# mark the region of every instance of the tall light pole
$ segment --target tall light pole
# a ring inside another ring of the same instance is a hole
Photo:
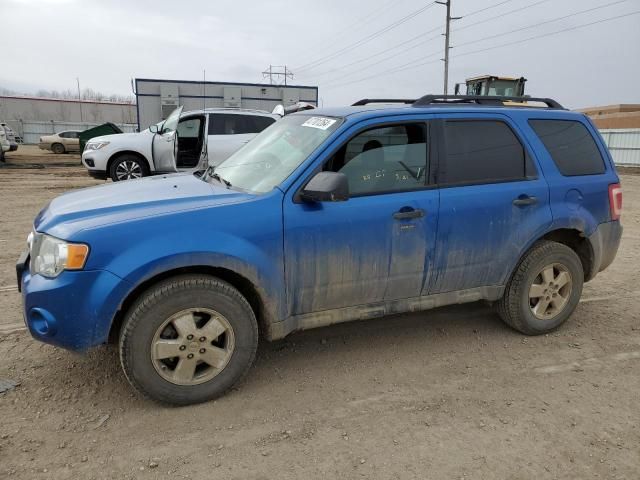
[[[77,83],[78,98],[80,114],[80,121],[82,124],[83,120],[83,113],[82,108],[81,93],[79,79],[79,77],[76,77]]]
[[[444,65],[444,82],[443,91],[444,95],[448,95],[448,80],[449,60],[450,40],[450,24],[452,20],[457,20],[463,17],[451,17],[451,0],[444,1],[436,1],[436,3],[446,6],[446,15],[445,38]]]

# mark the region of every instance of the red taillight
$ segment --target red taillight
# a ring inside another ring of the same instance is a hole
[[[622,190],[620,184],[610,184],[609,187],[609,192],[610,212],[612,221],[619,220],[621,215],[622,207]]]

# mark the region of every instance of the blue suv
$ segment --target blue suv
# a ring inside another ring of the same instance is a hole
[[[270,126],[221,165],[198,174],[175,174],[95,187],[67,193],[55,199],[39,213],[17,268],[27,326],[36,339],[72,350],[82,350],[111,341],[118,342],[123,371],[131,384],[145,395],[162,402],[186,404],[209,400],[225,392],[247,372],[255,357],[259,336],[275,341],[297,330],[481,300],[494,302],[503,321],[528,336],[549,332],[563,323],[577,306],[584,284],[614,261],[621,235],[621,189],[611,156],[593,124],[583,114],[567,111],[551,99],[511,98],[518,103],[504,104],[505,97],[427,96],[414,101],[401,101],[363,100],[352,106],[293,114]]]

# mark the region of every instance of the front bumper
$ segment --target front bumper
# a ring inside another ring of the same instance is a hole
[[[129,284],[108,271],[102,270],[80,271],[65,271],[56,278],[50,279],[37,275],[31,275],[28,268],[28,254],[22,254],[16,266],[19,288],[22,292],[23,312],[25,322],[31,334],[35,339],[67,349],[77,351],[82,351],[107,341],[111,324],[120,306],[130,289]]]
[[[108,156],[101,151],[92,150],[82,152],[81,160],[84,167],[87,168],[87,172],[91,177],[99,179],[107,179],[107,171],[106,171],[108,160]]]
[[[105,171],[93,170],[87,169],[87,174],[93,178],[101,180],[105,180],[109,177]]]

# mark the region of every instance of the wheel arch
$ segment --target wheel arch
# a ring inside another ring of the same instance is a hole
[[[572,249],[577,254],[581,261],[585,277],[584,282],[589,281],[595,274],[594,270],[595,256],[594,249],[589,239],[584,232],[575,229],[565,228],[555,230],[551,231],[544,235],[540,240],[545,240],[554,241],[565,245]]]
[[[524,249],[517,262],[510,271],[507,281],[511,278],[524,258],[539,241],[544,240],[553,241],[567,246],[573,250],[578,256],[582,264],[585,277],[584,281],[586,282],[592,279],[595,275],[595,265],[596,261],[594,248],[586,234],[582,231],[572,228],[558,228],[546,232],[538,238],[533,241]]]
[[[130,291],[122,302],[111,323],[108,336],[108,343],[117,343],[119,334],[126,314],[139,296],[145,291],[162,281],[176,276],[190,274],[202,274],[211,276],[227,282],[239,291],[249,303],[256,316],[260,334],[270,339],[270,326],[273,320],[265,304],[265,300],[258,287],[247,277],[228,268],[204,265],[193,265],[195,266],[180,267],[159,273],[143,281]]]
[[[113,153],[107,162],[106,169],[107,174],[109,174],[111,169],[112,164],[119,158],[124,155],[131,155],[136,157],[140,160],[144,162],[149,172],[152,171],[150,162],[144,155],[139,152],[132,150],[124,150]]]

